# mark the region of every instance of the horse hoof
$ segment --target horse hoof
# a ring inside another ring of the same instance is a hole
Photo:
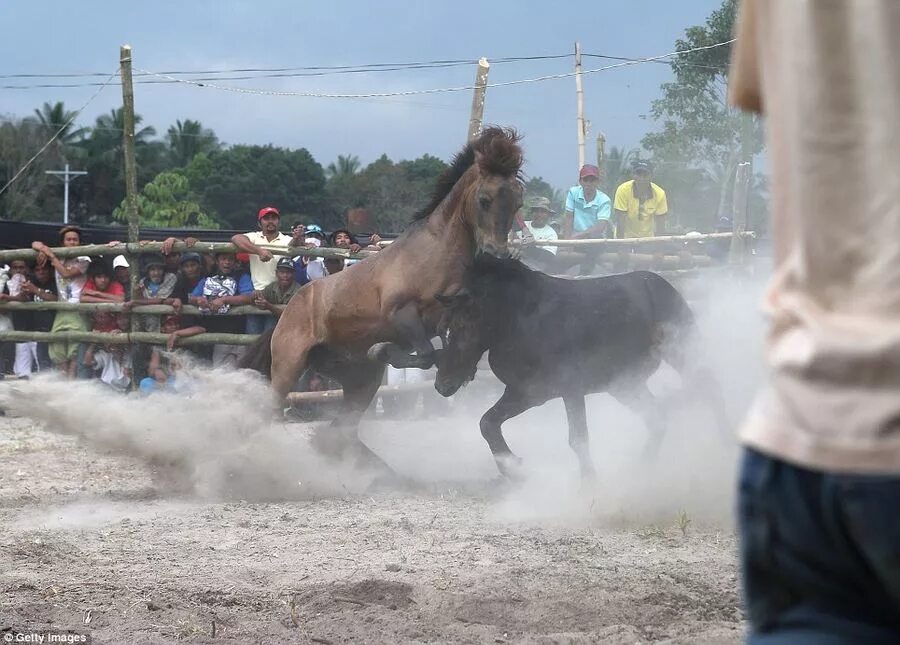
[[[521,458],[513,456],[498,458],[496,462],[501,475],[508,481],[512,483],[521,483],[525,481],[526,477],[526,473]]]

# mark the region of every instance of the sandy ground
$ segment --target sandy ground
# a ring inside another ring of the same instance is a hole
[[[513,446],[539,471],[534,480],[515,490],[492,485],[493,465],[472,420],[460,418],[438,422],[366,422],[366,439],[400,471],[429,484],[422,490],[398,495],[313,490],[289,501],[224,500],[172,490],[165,469],[85,439],[51,433],[29,418],[0,419],[0,524],[1,631],[12,629],[87,631],[98,642],[384,643],[415,642],[562,643],[740,642],[743,628],[737,595],[735,541],[728,508],[731,462],[700,455],[686,461],[669,440],[658,466],[678,478],[627,477],[637,440],[603,447],[594,431],[594,451],[603,474],[597,489],[579,495],[574,458],[568,455],[560,409],[550,405],[506,431]],[[292,423],[272,431],[301,436],[305,427]],[[634,419],[620,433],[641,434]],[[703,466],[705,475],[694,479],[695,466]]]
[[[557,400],[510,421],[503,428],[512,449],[523,458],[530,478],[518,487],[498,484],[491,456],[477,429],[477,419],[496,397],[494,386],[480,377],[455,399],[452,416],[442,419],[391,421],[369,416],[363,423],[363,439],[401,474],[419,483],[415,491],[369,494],[366,480],[343,465],[323,461],[310,449],[308,424],[271,424],[268,386],[244,374],[200,373],[189,396],[117,397],[90,383],[37,379],[0,385],[0,405],[16,415],[0,419],[0,634],[20,629],[88,631],[98,643],[226,642],[247,643],[739,643],[745,628],[739,603],[732,507],[737,452],[731,432],[717,433],[703,409],[686,409],[675,415],[658,458],[647,463],[640,456],[646,437],[642,422],[603,394],[588,398],[592,457],[600,474],[596,485],[583,490],[568,443],[563,405]],[[696,352],[720,378],[736,425],[759,381],[760,322],[754,311],[758,290],[726,283],[698,311],[705,342]],[[663,370],[650,385],[663,395],[674,386]]]

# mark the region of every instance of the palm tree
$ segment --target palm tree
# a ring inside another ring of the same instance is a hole
[[[54,142],[53,147],[57,155],[64,161],[66,160],[66,149],[82,140],[88,129],[81,127],[76,127],[73,121],[78,112],[66,110],[63,102],[59,101],[52,105],[48,102],[43,103],[42,108],[33,110],[38,124],[46,137],[49,138],[59,131],[59,134]]]
[[[219,141],[212,130],[203,128],[202,124],[198,121],[187,119],[183,122],[179,120],[167,130],[167,140],[169,153],[173,165],[177,167],[185,167],[197,154],[210,152],[220,147]]]
[[[602,187],[609,196],[613,197],[618,186],[631,178],[632,174],[631,166],[640,156],[639,150],[636,147],[628,150],[613,146],[606,157],[604,164],[605,176]]]
[[[343,156],[339,155],[337,161],[329,164],[325,170],[326,176],[330,179],[336,179],[351,176],[357,173],[361,166],[359,158],[354,155]]]

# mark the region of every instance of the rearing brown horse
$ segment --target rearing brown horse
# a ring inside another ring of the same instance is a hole
[[[454,295],[462,285],[464,273],[479,252],[502,258],[508,256],[507,239],[515,215],[523,203],[520,173],[523,158],[518,135],[512,130],[490,127],[457,155],[439,180],[430,204],[419,214],[409,228],[383,251],[345,270],[305,285],[287,306],[273,332],[261,337],[247,352],[240,365],[271,373],[272,389],[282,401],[308,366],[341,382],[344,395],[341,410],[327,431],[319,433],[315,444],[326,453],[390,471],[359,439],[356,428],[382,381],[384,366],[382,361],[414,350],[417,354],[409,364],[428,368],[433,362],[432,339],[443,310],[435,295]],[[372,359],[366,354],[372,348]]]

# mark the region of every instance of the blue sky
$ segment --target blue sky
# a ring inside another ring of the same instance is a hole
[[[641,58],[669,52],[686,27],[703,22],[721,0],[607,0],[567,3],[511,1],[402,2],[398,0],[312,2],[279,0],[227,1],[86,2],[74,3],[8,0],[0,4],[4,36],[0,44],[0,74],[111,72],[117,68],[120,43],[134,46],[134,67],[153,71],[324,66],[567,54],[580,40],[583,52]],[[228,143],[264,143],[307,148],[324,166],[339,154],[355,154],[366,164],[385,152],[394,160],[414,158],[429,153],[448,159],[464,143],[471,101],[471,91],[379,99],[335,99],[244,95],[179,85],[136,85],[136,110],[161,133],[177,119],[199,119]],[[565,188],[577,175],[575,79],[571,78],[488,89],[484,122],[515,126],[524,134],[528,173]],[[609,145],[635,146],[653,124],[642,117],[670,74],[668,66],[649,63],[584,76],[586,118],[591,122],[587,160],[594,160],[594,136],[602,130]],[[476,67],[469,65],[438,69],[221,82],[226,85],[262,89],[343,93],[372,93],[472,85]],[[97,89],[93,87],[14,90],[0,89],[0,115],[26,116],[45,101],[63,100],[70,110],[81,106]],[[488,81],[496,83],[572,71],[572,58],[493,64]],[[121,104],[121,90],[116,84],[103,90],[77,122],[89,126],[97,115]],[[599,68],[614,61],[585,57],[584,69]],[[33,85],[41,80],[3,78],[0,84]],[[49,82],[82,82],[77,78]]]

